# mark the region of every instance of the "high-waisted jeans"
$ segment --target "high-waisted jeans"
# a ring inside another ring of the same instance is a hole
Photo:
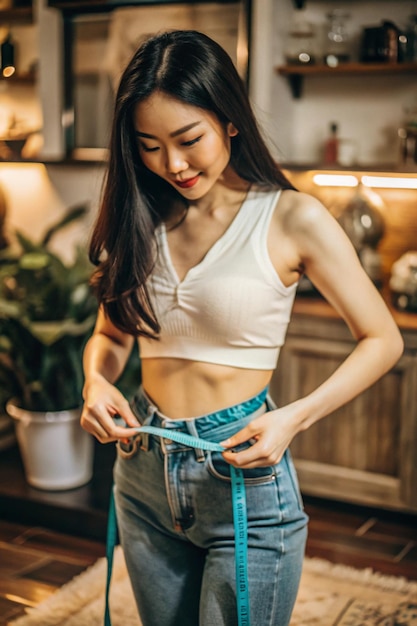
[[[143,626],[237,626],[237,614],[235,587],[234,532],[230,475],[230,468],[220,453],[195,450],[169,440],[169,429],[175,429],[215,442],[221,442],[239,430],[256,416],[275,408],[270,398],[255,412],[251,411],[251,401],[202,417],[173,420],[161,414],[140,389],[132,407],[140,422],[167,429],[167,440],[143,434],[127,445],[117,443],[118,455],[115,467],[115,494],[119,532],[129,574]],[[304,512],[293,463],[288,449],[279,464],[273,466],[244,470],[248,521],[248,573],[251,626],[288,626],[299,585],[307,532],[307,516]]]

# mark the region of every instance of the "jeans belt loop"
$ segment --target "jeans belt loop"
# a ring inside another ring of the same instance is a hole
[[[130,440],[128,444],[121,443],[121,441],[116,441],[116,447],[118,450],[118,452],[123,459],[127,460],[132,458],[136,455],[138,447],[141,442],[143,435],[138,434]]]
[[[164,456],[165,455],[169,454],[172,452],[176,451],[175,446],[174,448],[170,447],[174,442],[170,437],[170,432],[180,432],[172,429],[165,428],[164,424],[163,423],[161,427],[165,430],[166,435],[160,437],[159,443],[160,441],[161,450]]]
[[[192,421],[188,422],[186,422],[186,426],[188,431],[190,435],[194,437],[199,438],[199,436],[195,423]],[[194,447],[194,451],[197,462],[201,462],[200,463],[205,461],[205,452],[202,450]]]
[[[150,403],[147,408],[147,416],[143,422],[142,426],[150,426],[153,420],[153,418],[156,412],[156,408]],[[144,451],[148,451],[150,447],[149,433],[141,433],[141,442],[140,449]]]

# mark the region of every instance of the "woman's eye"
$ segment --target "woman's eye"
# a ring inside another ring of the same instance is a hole
[[[187,146],[191,146],[199,142],[202,136],[200,136],[192,140],[188,141],[182,143],[182,145]]]
[[[141,149],[145,152],[154,152],[160,149],[158,148],[160,147],[151,147],[153,148],[148,147],[141,143],[140,145]]]

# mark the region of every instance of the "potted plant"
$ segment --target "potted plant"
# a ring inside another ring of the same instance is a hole
[[[32,241],[20,232],[16,232],[16,246],[9,246],[0,252],[0,380],[2,384],[0,402],[15,421],[16,433],[28,482],[34,486],[45,489],[69,489],[88,482],[92,473],[93,442],[91,437],[80,428],[79,419],[82,402],[82,350],[93,329],[97,308],[96,300],[89,287],[91,268],[85,250],[77,248],[73,262],[68,265],[50,249],[50,242],[56,233],[86,213],[86,207],[75,207],[68,211],[64,218],[50,228],[39,242]]]

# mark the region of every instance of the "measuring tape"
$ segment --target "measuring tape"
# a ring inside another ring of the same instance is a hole
[[[235,539],[236,590],[238,619],[238,626],[250,626],[249,597],[247,566],[247,513],[244,477],[242,470],[230,465]],[[186,433],[150,426],[142,426],[135,430],[140,433],[145,433],[171,440],[189,447],[207,451],[222,452],[226,449],[219,444],[195,437]],[[105,611],[104,626],[111,626],[109,602],[109,595],[113,561],[114,549],[117,544],[117,521],[113,490],[111,491],[107,532],[106,555],[108,565],[105,598]]]

